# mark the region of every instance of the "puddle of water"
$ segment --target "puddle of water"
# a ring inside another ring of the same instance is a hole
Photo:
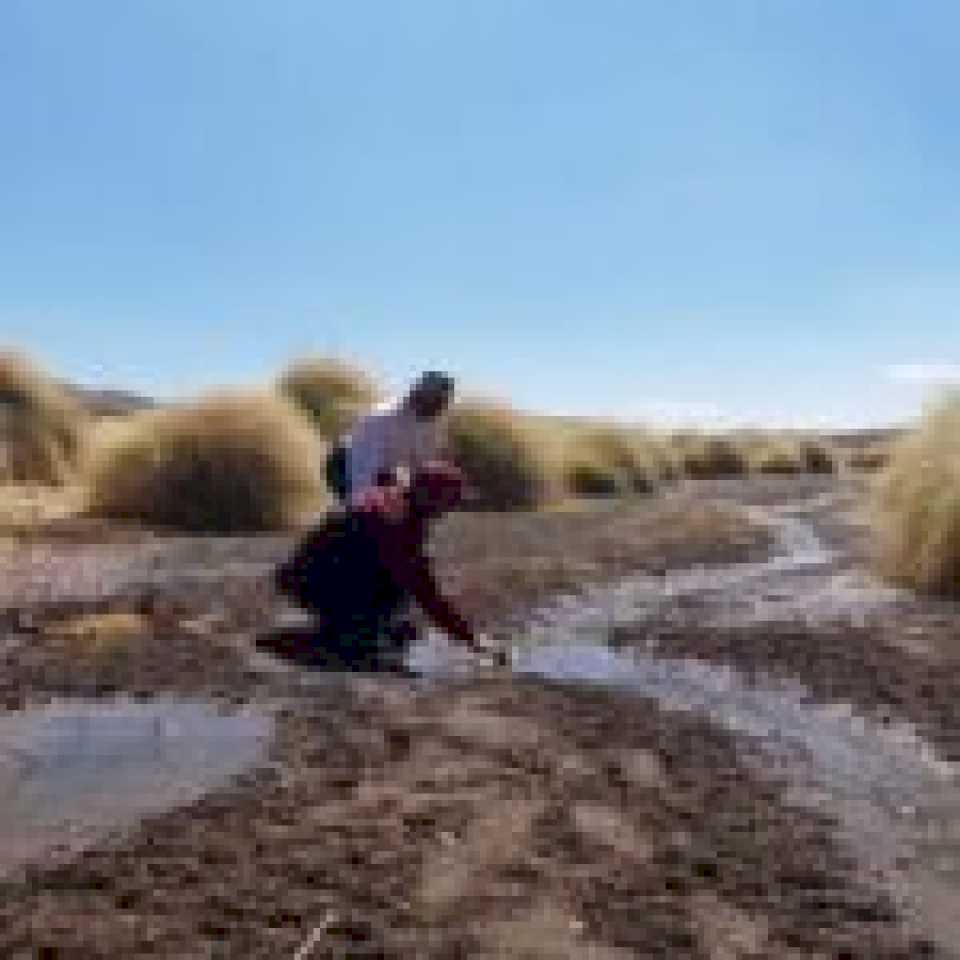
[[[141,817],[188,804],[256,763],[263,755],[273,729],[270,715],[250,709],[225,712],[206,702],[167,698],[148,701],[62,701],[0,717],[0,871],[7,874],[61,846],[72,850],[112,832],[132,828]]]

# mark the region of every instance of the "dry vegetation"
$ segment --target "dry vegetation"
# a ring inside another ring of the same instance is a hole
[[[0,485],[30,487],[34,486],[55,487],[70,483],[82,467],[87,419],[81,407],[73,401],[64,389],[25,358],[13,352],[0,352]]]
[[[359,368],[339,359],[318,357],[301,359],[290,365],[279,378],[277,385],[279,391],[307,413],[318,431],[327,439],[333,439],[349,429],[357,417],[368,411],[380,398],[380,390],[374,378]]]
[[[918,430],[902,439],[894,447],[889,467],[878,479],[874,503],[874,526],[878,543],[878,563],[881,570],[891,581],[931,593],[960,596],[960,396],[958,392],[927,412]]]
[[[846,458],[846,466],[850,469],[861,472],[874,473],[884,469],[890,464],[892,444],[880,441],[866,446],[862,448],[851,451]]]
[[[9,485],[4,509],[21,527],[27,514],[39,516],[34,495],[13,494],[10,484],[91,486],[91,505],[102,515],[204,530],[261,529],[285,525],[315,490],[307,475],[321,476],[321,446],[308,438],[304,423],[295,423],[286,401],[306,412],[314,433],[327,440],[341,434],[381,396],[375,378],[356,366],[329,357],[296,360],[278,377],[271,397],[259,396],[243,409],[258,411],[241,427],[235,401],[195,407],[142,411],[131,416],[88,417],[63,388],[20,357],[0,356],[0,399],[6,399],[7,414],[3,426],[7,457],[0,464],[0,481]],[[756,473],[833,473],[841,457],[824,439],[768,433],[718,434],[690,431],[661,436],[637,427],[527,415],[502,404],[468,400],[457,403],[450,417],[450,447],[475,488],[477,507],[502,510],[538,508],[559,503],[570,497],[626,497],[655,493],[687,477],[698,479]],[[844,459],[844,466],[867,470],[883,465],[887,450],[869,447]],[[89,446],[101,451],[90,465],[83,454]]]
[[[628,495],[652,493],[657,489],[668,469],[668,455],[660,452],[656,442],[636,431],[612,427],[585,427],[571,434],[567,442],[565,476],[567,489],[574,495]]]
[[[730,439],[724,437],[682,432],[675,435],[674,442],[683,473],[693,478],[712,477],[747,473],[748,465],[745,453],[737,443]]]
[[[802,472],[803,466],[798,449],[785,442],[774,440],[763,440],[747,452],[748,469],[752,472],[763,474],[772,474],[787,475]]]
[[[798,451],[801,467],[805,472],[817,474],[829,474],[837,471],[837,453],[828,442],[811,439],[803,439],[798,444]]]
[[[449,436],[453,457],[463,470],[477,494],[477,505],[491,509],[533,508],[558,496],[558,472],[551,438],[541,429],[519,414],[507,407],[489,403],[458,403],[449,416]]]
[[[200,531],[235,532],[281,528],[298,521],[304,512],[319,506],[315,464],[319,459],[316,438],[304,416],[286,401],[269,394],[219,394],[192,404],[134,415],[124,429],[115,429],[102,439],[89,474],[89,511],[99,516],[140,521],[148,524]]]

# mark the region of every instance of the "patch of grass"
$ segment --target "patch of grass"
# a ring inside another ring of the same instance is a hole
[[[652,441],[635,431],[611,427],[588,427],[570,432],[566,444],[564,472],[568,491],[573,494],[590,496],[648,494],[655,490],[667,472],[667,459]]]
[[[816,439],[805,438],[798,443],[798,452],[804,472],[816,474],[830,474],[836,472],[837,466],[837,453],[829,443]]]
[[[73,655],[91,655],[108,654],[119,648],[126,648],[130,642],[146,633],[150,628],[149,620],[139,615],[127,612],[112,612],[99,614],[82,615],[50,624],[44,632],[49,637],[60,643]]]
[[[764,474],[790,475],[802,472],[804,467],[799,448],[786,441],[767,440],[751,449],[747,455],[749,469],[753,472]]]
[[[82,409],[59,384],[22,355],[12,352],[0,352],[0,485],[56,487],[72,483],[82,466],[88,420]]]
[[[320,504],[318,478],[315,468],[320,458],[316,437],[305,417],[284,399],[268,394],[215,394],[192,404],[136,414],[125,426],[104,437],[91,466],[89,478],[89,511],[95,515],[196,531],[228,533],[283,528],[297,522],[306,511]]]
[[[679,433],[674,436],[673,441],[683,473],[694,478],[705,478],[730,475],[740,475],[747,472],[748,466],[745,454],[737,443],[727,437],[688,433]]]
[[[928,410],[917,431],[904,437],[894,446],[889,467],[878,479],[873,502],[873,526],[878,548],[877,558],[880,571],[893,582],[934,594],[960,596],[960,396],[959,392],[946,397],[941,404]]]
[[[612,464],[587,458],[583,453],[577,453],[564,465],[564,481],[567,491],[574,496],[583,497],[594,497],[615,496],[624,492],[622,477]]]
[[[380,399],[380,390],[373,378],[358,367],[336,358],[315,357],[296,360],[279,377],[277,387],[281,394],[291,400],[308,414],[316,429],[326,438],[333,439],[348,431],[358,417],[367,412]]]
[[[861,472],[872,473],[886,469],[889,465],[891,460],[891,444],[882,441],[878,441],[851,451],[846,458],[846,466],[850,469]]]
[[[448,433],[453,459],[460,466],[477,495],[476,505],[484,508],[503,510],[535,508],[555,498],[558,492],[555,440],[548,432],[532,425],[521,415],[507,407],[491,403],[473,402],[456,404],[449,414]]]
[[[19,538],[29,536],[49,524],[59,522],[75,515],[82,509],[85,495],[82,487],[6,487],[0,490],[0,532]]]

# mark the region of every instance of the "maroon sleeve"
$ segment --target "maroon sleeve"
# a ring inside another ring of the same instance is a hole
[[[437,626],[467,645],[475,645],[475,640],[472,629],[455,608],[443,595],[430,569],[429,561],[419,545],[403,536],[394,524],[377,524],[377,538],[383,563],[400,586],[409,592]]]

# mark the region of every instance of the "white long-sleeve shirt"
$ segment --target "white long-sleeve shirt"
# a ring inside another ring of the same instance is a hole
[[[433,420],[420,420],[400,400],[380,406],[357,423],[349,436],[349,480],[352,497],[375,483],[378,474],[383,471],[392,471],[401,468],[412,471],[441,454],[445,438],[445,418],[441,416]]]

